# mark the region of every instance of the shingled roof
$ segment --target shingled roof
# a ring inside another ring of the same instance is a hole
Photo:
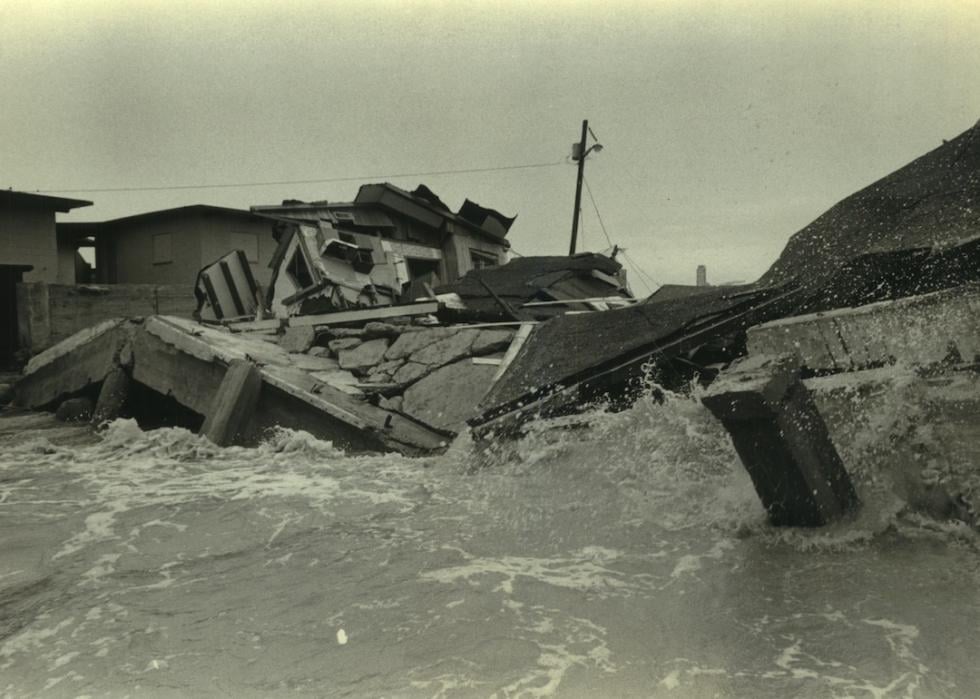
[[[942,250],[956,247],[980,235],[980,122],[975,126],[905,166],[841,201],[810,224],[792,236],[778,259],[758,282],[763,285],[780,284],[794,278],[804,282],[820,284],[832,278],[841,266],[863,255],[876,255],[923,248]]]

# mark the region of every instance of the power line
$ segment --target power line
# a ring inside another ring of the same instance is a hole
[[[583,180],[586,186],[586,189],[595,211],[602,231],[609,245],[614,246],[608,234],[594,197],[588,182],[583,175]]]
[[[409,177],[421,177],[520,170],[553,167],[564,165],[565,160],[556,162],[526,164],[494,167],[418,172],[379,174],[300,180],[260,182],[159,186],[98,188],[65,188],[36,190],[40,193],[89,193],[163,191],[201,189],[317,184],[363,180],[391,179]]]
[[[639,282],[647,289],[648,294],[654,293],[651,287],[644,278],[642,272],[629,257],[627,257],[624,252],[624,257],[630,265],[637,273],[636,277]]]
[[[636,271],[639,279],[652,295],[653,291],[653,286],[657,286],[657,284],[653,277],[643,270],[629,254],[626,250],[622,250],[624,257]]]

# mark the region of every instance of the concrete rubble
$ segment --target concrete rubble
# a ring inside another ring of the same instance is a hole
[[[267,427],[280,426],[304,429],[354,451],[369,450],[421,454],[442,450],[463,427],[496,375],[500,357],[515,334],[515,328],[423,327],[411,323],[369,323],[360,328],[284,327],[281,332],[259,332],[254,322],[237,328],[199,324],[180,318],[153,316],[144,320],[110,320],[83,331],[33,358],[16,387],[16,402],[26,408],[57,408],[66,420],[88,419],[94,410],[99,422],[126,414],[141,416],[166,410],[166,399],[177,401],[182,416],[177,422],[201,431],[218,443],[255,443]]]

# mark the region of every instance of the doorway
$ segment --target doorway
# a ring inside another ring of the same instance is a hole
[[[6,370],[15,369],[16,353],[19,348],[18,331],[17,299],[16,285],[22,281],[24,272],[30,271],[33,266],[23,265],[0,265],[0,370]]]

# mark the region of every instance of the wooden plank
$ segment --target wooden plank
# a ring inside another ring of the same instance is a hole
[[[498,366],[502,364],[502,358],[486,357],[472,357],[472,363],[479,365],[485,365]]]
[[[247,312],[241,297],[236,286],[236,282],[233,276],[229,265],[227,261],[223,259],[219,261],[219,266],[228,291],[236,310],[238,317],[243,317],[247,315],[252,315]]]
[[[527,340],[537,323],[526,322],[521,324],[510,344],[506,352],[496,373],[491,380],[491,386],[503,375]]]
[[[625,297],[609,296],[607,297],[597,297],[553,300],[545,301],[535,301],[527,302],[521,305],[522,308],[529,307],[538,307],[567,305],[573,303],[591,303],[600,302],[613,304],[630,305],[638,302],[638,299]]]
[[[419,303],[335,312],[327,314],[290,317],[287,322],[289,326],[325,326],[382,319],[395,317],[434,314],[439,310],[440,303],[436,302],[424,302]]]
[[[245,435],[259,399],[263,381],[261,374],[254,364],[246,360],[234,360],[229,364],[222,381],[213,399],[205,420],[201,428],[201,434],[219,446],[225,446],[239,442]]]
[[[285,322],[281,319],[269,319],[267,320],[262,320],[227,323],[224,324],[233,332],[261,332],[270,331],[277,332]]]

